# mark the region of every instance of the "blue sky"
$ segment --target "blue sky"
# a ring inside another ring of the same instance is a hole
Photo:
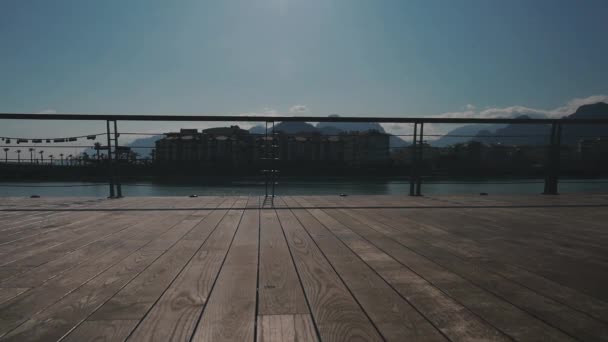
[[[546,0],[477,1],[261,0],[204,1],[200,0],[165,1],[161,0],[2,0],[0,6],[0,112],[124,113],[139,114],[241,114],[326,115],[330,114],[404,116],[479,114],[489,110],[535,110],[551,114],[580,102],[607,98],[608,88],[607,1],[570,1]],[[4,126],[12,131],[39,132],[39,128],[12,123]]]

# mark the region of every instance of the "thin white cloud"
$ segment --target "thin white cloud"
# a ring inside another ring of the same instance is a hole
[[[47,109],[43,110],[39,112],[36,113],[38,114],[55,114],[58,112],[54,109]]]
[[[289,110],[290,113],[301,113],[308,112],[308,110],[307,106],[303,105],[293,105]]]
[[[430,117],[447,118],[512,118],[524,115],[541,118],[560,118],[574,113],[581,105],[592,104],[600,102],[608,102],[608,95],[595,95],[583,98],[576,98],[569,101],[564,105],[553,109],[542,109],[523,106],[495,107],[478,110],[476,106],[472,104],[467,104],[463,111],[449,112],[433,115]],[[425,124],[424,129],[425,135],[439,135],[444,134],[453,129],[463,125],[443,124]],[[385,130],[392,134],[413,134],[413,124],[382,124]],[[429,141],[437,138],[429,137]]]
[[[468,104],[465,111],[444,113],[437,115],[433,117],[450,118],[511,118],[523,115],[527,115],[535,117],[558,118],[574,113],[579,106],[601,102],[608,102],[608,95],[594,95],[583,98],[576,98],[571,100],[564,105],[553,109],[542,109],[516,105],[507,107],[494,107],[481,110],[477,110],[474,105]]]
[[[238,114],[238,116],[256,116],[273,117],[277,117],[282,115],[276,110],[271,108],[264,108],[260,111],[258,111],[243,113]]]

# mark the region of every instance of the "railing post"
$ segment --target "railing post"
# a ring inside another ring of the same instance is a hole
[[[551,127],[550,147],[549,145],[547,156],[545,181],[543,194],[552,195],[558,195],[558,183],[560,163],[561,133],[561,124],[554,122]]]
[[[106,120],[107,126],[107,147],[108,165],[109,187],[110,193],[109,198],[115,198],[114,185],[113,167],[112,163],[111,144],[111,143],[110,120]]]
[[[119,198],[123,197],[122,194],[121,184],[120,179],[120,162],[118,156],[118,145],[119,147],[118,140],[119,134],[117,128],[117,122],[118,121],[114,120],[114,137],[115,157],[116,163],[115,178],[117,194],[118,199]]]
[[[424,149],[423,136],[424,122],[421,122],[420,125],[419,141],[418,146],[418,159],[417,176],[416,181],[417,179],[416,188],[416,196],[421,196],[421,173],[422,169],[421,166],[423,158],[423,147]]]
[[[414,131],[412,143],[412,155],[411,159],[410,176],[410,190],[409,195],[411,196],[415,196],[415,188],[416,166],[417,150],[416,146],[417,142],[417,128],[418,124],[416,121],[414,124]]]
[[[271,169],[272,175],[272,203],[274,203],[275,192],[276,174],[277,171],[276,166],[276,161],[277,157],[275,152],[277,147],[276,145],[277,143],[276,138],[275,125],[275,121],[272,121],[272,130],[271,151],[272,151],[271,155],[272,161],[271,159],[272,171]]]
[[[264,145],[263,160],[267,160],[268,156],[268,120],[266,120],[265,123],[265,134]],[[268,163],[265,161],[263,162],[264,168],[265,189],[265,198],[269,197],[268,196],[268,177],[269,179],[267,167],[268,169]]]

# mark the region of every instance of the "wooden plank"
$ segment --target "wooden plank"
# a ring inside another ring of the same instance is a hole
[[[140,320],[152,306],[198,249],[202,242],[197,240],[184,240],[178,242],[158,258],[154,263],[122,289],[101,307],[92,315],[91,320]]]
[[[20,324],[36,313],[51,305],[82,285],[114,265],[141,247],[145,243],[134,241],[125,241],[125,242],[98,258],[85,263],[45,283],[41,286],[31,289],[12,299],[0,304],[0,335],[4,334]]]
[[[403,231],[409,235],[433,245],[474,263],[490,273],[497,274],[579,311],[583,312],[606,322],[608,315],[608,303],[524,269],[537,268],[537,265],[546,265],[545,269],[552,268],[571,278],[579,278],[584,281],[600,284],[605,283],[601,281],[589,281],[587,277],[573,276],[572,267],[593,269],[584,261],[566,262],[553,259],[548,261],[547,256],[557,253],[559,257],[568,254],[577,258],[588,260],[598,258],[597,252],[594,256],[588,252],[592,248],[587,244],[578,244],[570,238],[566,239],[553,239],[569,249],[557,248],[554,243],[545,245],[553,252],[543,252],[538,256],[538,252],[542,250],[537,243],[547,242],[557,229],[565,218],[560,213],[559,218],[553,216],[548,219],[542,216],[534,217],[526,214],[527,210],[520,209],[503,213],[504,210],[490,209],[467,209],[465,214],[450,212],[447,216],[451,217],[453,221],[437,220],[431,216],[425,215],[413,224],[411,219],[400,214],[398,219],[401,224],[397,225],[395,231]],[[588,235],[597,237],[597,234],[587,234],[577,226],[563,226],[577,235]],[[435,228],[419,221],[437,222]],[[420,232],[416,229],[408,229],[404,231],[405,227],[420,228]],[[537,240],[536,244],[530,244],[527,240]],[[538,257],[530,256],[531,249]],[[492,228],[487,232],[482,226]],[[537,233],[537,231],[548,231],[548,233]],[[536,261],[529,264],[530,258]],[[556,213],[563,210],[553,209]],[[603,273],[596,269],[598,274]],[[523,216],[523,220],[518,217]]]
[[[137,320],[102,320],[98,321],[85,321],[73,331],[68,334],[65,338],[60,341],[65,342],[82,342],[86,341],[105,342],[105,341],[109,342],[124,341],[134,328],[138,322]]]
[[[310,209],[308,210],[295,210],[295,215],[325,255],[359,303],[369,316],[384,338],[388,340],[408,339],[432,341],[446,341],[445,337],[423,316],[405,300],[367,265],[330,232],[334,230],[340,231],[346,229],[339,226],[337,221],[331,220],[318,209]],[[487,338],[491,336],[493,340],[500,340],[496,334],[483,336]],[[322,218],[323,222],[318,221],[317,218]],[[311,203],[305,202],[307,206]]]
[[[513,304],[572,336],[579,336],[586,339],[599,341],[608,340],[608,325],[601,323],[590,317],[516,283],[494,273],[485,271],[476,265],[434,246],[403,234],[391,236],[400,243],[407,246],[416,252],[451,270],[475,284],[507,300]],[[394,220],[388,220],[392,225],[396,225]]]
[[[257,337],[256,341],[261,342],[316,342],[318,340],[310,314],[297,314],[293,315],[265,315],[259,316],[258,320]]]
[[[227,253],[241,219],[242,211],[232,210],[224,217],[220,217],[216,220],[212,220],[215,212],[207,217],[205,221],[211,228],[215,228],[207,240],[181,273],[141,322],[130,337],[130,341],[180,341],[189,340],[192,335]]]
[[[32,238],[23,239],[19,241],[10,243],[9,245],[5,245],[0,256],[0,265],[6,265],[18,259],[32,255],[40,251],[44,251],[49,248],[59,245],[69,239],[77,238],[76,230],[85,227],[92,222],[98,217],[103,217],[103,214],[97,214],[89,219],[77,221],[70,224],[65,225],[61,227],[63,229],[56,229],[37,235]]]
[[[287,238],[288,245],[290,249],[306,295],[308,299],[316,326],[323,341],[348,341],[352,340],[371,341],[381,341],[382,338],[323,255],[290,210],[277,210],[278,217]]]
[[[140,218],[136,223],[131,221],[131,225],[123,230],[111,234],[103,238],[82,247],[74,251],[40,266],[30,269],[26,272],[22,273],[0,283],[0,287],[35,287],[69,270],[86,261],[96,257],[104,253],[109,249],[122,242],[143,227],[149,227],[151,231],[155,231],[156,227],[163,227],[163,223],[171,224],[163,220],[159,220],[156,216],[149,216],[145,218]]]
[[[123,240],[117,245],[113,246],[113,248],[97,258],[89,260],[50,280],[0,305],[0,335],[4,334],[20,324],[33,314],[47,307],[106,270],[146,244],[150,240]],[[162,233],[178,222],[175,216],[169,216],[168,218],[151,222],[144,222],[133,227],[133,229],[145,230],[147,235],[152,237]]]
[[[259,230],[258,212],[253,210],[246,210],[243,216],[223,266],[220,271],[216,284],[214,285],[198,326],[191,341],[250,341],[254,340],[258,252]]]
[[[27,271],[31,269],[30,267],[0,267],[0,282],[6,280],[15,276],[19,274]]]
[[[383,224],[376,221],[377,215],[372,214],[365,210],[341,210],[368,226],[367,233],[363,230],[358,231],[374,245],[418,274],[430,283],[467,308],[516,340],[570,340],[568,336],[494,294],[472,283],[450,270],[439,265],[373,229]]]
[[[174,226],[166,232],[157,237],[144,247],[144,249],[153,250],[166,250],[170,248],[178,241],[180,240],[187,234],[197,227],[201,222],[205,216],[196,215],[196,217],[190,216],[187,217],[176,225]]]
[[[28,288],[2,288],[0,292],[0,304],[3,303],[8,300],[13,298],[26,291],[30,289]]]
[[[365,229],[362,224],[343,214],[342,215],[336,210],[325,210],[316,212],[315,217],[319,220],[365,262],[371,267],[397,291],[451,340],[506,340],[507,336],[451,298],[427,281],[354,232]]]
[[[89,226],[82,230],[75,230],[76,237],[72,239],[67,239],[55,246],[45,249],[34,250],[26,256],[22,257],[11,262],[8,265],[35,267],[65,255],[71,252],[96,241],[102,239],[127,228],[136,222],[137,217],[122,217],[119,219],[111,220],[107,220],[102,224],[96,224]]]
[[[291,257],[277,216],[274,210],[261,210],[260,235],[259,295],[258,315],[272,315],[310,313]]]
[[[98,276],[83,286],[72,292],[48,308],[34,315],[24,323],[2,338],[8,341],[45,341],[58,340],[81,322],[114,294],[161,255],[161,251],[138,251]]]

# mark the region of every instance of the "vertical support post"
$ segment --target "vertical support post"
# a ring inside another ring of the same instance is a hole
[[[264,147],[264,151],[263,156],[264,154],[264,159],[265,161],[268,156],[268,121],[265,121],[265,132]],[[267,167],[268,169],[268,163],[264,161],[264,167],[265,187],[265,196],[267,199],[268,195],[268,172]]]
[[[117,128],[117,122],[118,121],[114,120],[114,141],[116,166],[115,175],[116,188],[117,192],[116,194],[118,198],[124,197],[122,195],[122,193],[120,178],[120,167],[117,150],[118,146],[118,140],[119,134]]]
[[[555,154],[554,182],[554,186],[555,194],[559,194],[558,189],[560,171],[561,163],[561,143],[562,127],[561,123],[557,123],[557,130]]]
[[[423,136],[424,122],[421,122],[420,125],[419,139],[418,148],[418,156],[417,160],[418,162],[416,182],[416,196],[421,196],[421,174],[422,170],[421,166],[423,158],[423,148],[424,150]]]
[[[276,135],[275,134],[275,123],[276,122],[272,121],[272,133],[271,148],[272,154],[271,159],[272,157],[271,163],[272,167],[271,171],[272,173],[271,177],[272,183],[272,203],[273,203],[275,195],[276,172],[276,166],[275,162],[276,158],[275,149],[276,149],[275,142]]]
[[[106,120],[107,126],[107,143],[108,167],[109,185],[109,189],[110,193],[109,198],[115,198],[114,185],[113,165],[112,164],[111,142],[110,120]]]
[[[543,194],[552,195],[558,195],[558,184],[560,161],[561,130],[561,124],[554,122],[552,125],[551,130],[550,145],[548,149],[547,157],[545,181]]]
[[[417,130],[418,124],[416,121],[414,124],[414,131],[412,143],[412,152],[410,172],[410,190],[409,195],[411,196],[415,196],[415,184],[416,170],[417,148],[416,146],[417,142]]]

